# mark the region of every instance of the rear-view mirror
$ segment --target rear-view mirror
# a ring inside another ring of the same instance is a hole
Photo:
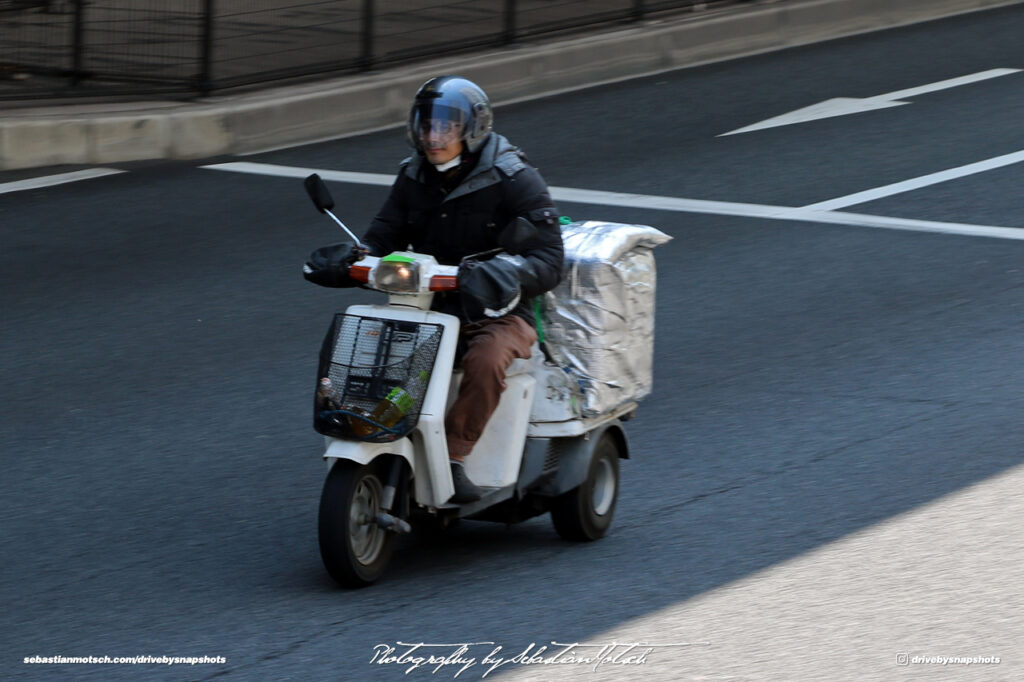
[[[304,179],[304,185],[309,196],[320,213],[323,213],[334,208],[334,201],[326,185],[318,174],[315,173]]]

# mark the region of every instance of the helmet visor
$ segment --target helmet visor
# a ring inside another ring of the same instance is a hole
[[[410,122],[410,131],[423,148],[443,148],[463,139],[468,112],[450,102],[445,102],[443,98],[431,100],[420,100],[414,105]]]
[[[462,139],[463,133],[463,123],[440,119],[427,119],[419,123],[417,131],[421,145],[425,148],[436,149],[448,147]]]

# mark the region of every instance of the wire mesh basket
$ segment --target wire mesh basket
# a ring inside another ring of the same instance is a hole
[[[417,423],[442,334],[442,325],[342,314],[337,314],[321,349],[317,386],[314,403],[314,428],[322,434],[340,438],[374,442],[391,442],[409,433]]]

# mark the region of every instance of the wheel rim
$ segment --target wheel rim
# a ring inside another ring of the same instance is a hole
[[[377,559],[384,545],[386,531],[376,524],[376,517],[379,511],[382,494],[381,484],[375,476],[367,475],[359,479],[352,500],[349,519],[349,537],[354,559],[363,565],[369,565]]]
[[[605,515],[611,508],[615,498],[616,484],[614,468],[607,457],[602,457],[599,461],[595,472],[592,496],[593,511],[599,516]]]

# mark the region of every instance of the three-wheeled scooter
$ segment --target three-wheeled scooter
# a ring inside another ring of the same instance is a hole
[[[324,455],[328,468],[319,506],[319,546],[324,565],[331,576],[344,587],[360,587],[376,582],[387,566],[396,536],[419,524],[442,527],[459,518],[512,523],[550,512],[556,531],[565,539],[584,542],[601,538],[612,523],[619,487],[619,460],[630,456],[623,423],[634,414],[637,402],[627,402],[601,415],[583,417],[580,383],[564,368],[549,361],[538,346],[529,360],[516,360],[506,373],[506,387],[499,404],[465,466],[468,477],[485,491],[481,499],[461,505],[448,502],[454,492],[445,436],[444,416],[456,396],[462,372],[455,365],[459,318],[429,309],[435,292],[458,289],[458,267],[438,264],[432,256],[400,251],[383,257],[367,256],[350,266],[349,276],[367,288],[388,294],[387,304],[350,306],[335,317],[321,351],[314,407],[314,427],[327,438]],[[343,227],[358,245],[358,240],[331,211],[334,202],[319,176],[309,176],[305,185],[316,207]],[[501,234],[503,251],[514,255],[532,224],[512,224]]]

